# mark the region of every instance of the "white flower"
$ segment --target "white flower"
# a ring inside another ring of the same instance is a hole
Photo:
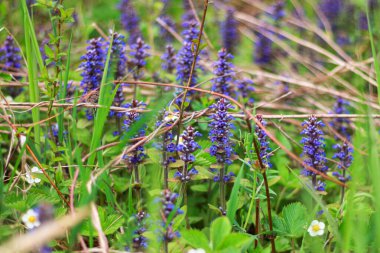
[[[19,139],[21,147],[24,146],[24,145],[26,141],[26,136],[22,134],[20,134]]]
[[[187,252],[190,253],[206,253],[206,251],[204,249],[200,248],[198,249],[191,249]]]
[[[35,210],[31,209],[30,210],[29,210],[22,216],[22,220],[25,225],[27,228],[28,229],[32,229],[37,227],[40,226],[40,222],[38,217],[38,213]]]
[[[43,173],[42,170],[41,170],[37,167],[33,167],[31,170],[26,172],[26,181],[30,184],[32,184],[41,182],[41,179],[35,176],[36,173],[40,174]]]
[[[310,225],[308,229],[309,234],[313,237],[316,236],[320,236],[324,234],[325,224],[322,222],[317,221],[319,220],[313,220]]]
[[[168,115],[164,117],[164,121],[167,122],[173,122],[177,120],[178,118],[179,117],[171,113],[168,114]]]
[[[6,104],[6,102],[10,103],[14,101],[12,97],[10,96],[6,96],[5,99],[3,97],[0,101],[0,103],[5,104]]]

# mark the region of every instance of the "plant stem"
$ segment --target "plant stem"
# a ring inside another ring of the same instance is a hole
[[[342,186],[341,189],[341,194],[340,205],[342,206],[344,200],[345,192],[345,187]],[[345,178],[346,174],[346,170],[344,169],[342,173],[343,174],[343,178]],[[341,207],[342,213],[343,211]]]
[[[141,208],[141,189],[140,180],[139,176],[138,165],[133,165],[133,169],[135,178],[135,188],[137,203],[137,209],[140,210]]]
[[[256,199],[255,212],[255,235],[258,235],[259,234],[260,220],[260,199]],[[258,244],[258,240],[259,242],[258,238],[256,241],[255,239],[255,248],[257,248]]]
[[[266,174],[266,168],[263,163],[260,154],[260,150],[256,138],[253,138],[253,141],[255,152],[257,156],[261,170],[263,176],[265,188],[266,198],[267,204],[268,218],[270,234],[271,250],[272,253],[276,253],[274,238],[275,238],[273,232],[273,223],[272,219],[271,206],[269,190],[269,186]]]
[[[265,188],[267,203],[267,208],[269,225],[270,233],[271,231],[270,240],[272,249],[272,253],[274,253],[276,252],[274,238],[275,238],[273,234],[273,224],[271,210],[271,206],[269,190],[268,179],[267,181],[266,170],[265,172],[264,170],[263,175],[264,180]]]
[[[166,149],[166,145],[167,145],[166,141],[167,133],[165,133],[163,137],[163,145],[162,149],[163,154],[162,159],[164,170],[164,189],[168,189],[168,172],[169,174],[168,167],[167,154]]]
[[[190,229],[190,224],[188,216],[188,203],[187,188],[187,184],[185,183],[183,183],[183,190],[182,194],[183,194],[184,205],[186,206],[187,210],[185,215],[186,227],[188,229]]]
[[[200,27],[200,31],[198,35],[198,39],[195,52],[193,56],[193,60],[189,77],[186,87],[190,87],[190,84],[194,73],[197,57],[199,53],[199,45],[200,45],[204,27],[205,20],[207,12],[208,6],[208,0],[204,0],[204,8],[201,25]],[[184,106],[186,99],[188,89],[185,89],[180,107],[179,118],[179,122],[177,130],[177,138],[176,143],[178,146],[180,136],[181,128],[181,124],[183,116],[184,110]]]
[[[185,180],[182,185],[183,186],[182,191],[183,198],[184,204],[188,210],[188,204],[187,187],[186,187],[187,185]],[[185,179],[187,176],[188,164],[189,163],[185,162],[183,168],[182,174]],[[187,211],[185,215],[186,224],[186,228],[189,229],[190,229],[190,225],[188,215],[188,211]]]
[[[219,172],[220,184],[220,201],[221,207],[224,212],[226,211],[226,207],[225,190],[225,184],[224,180],[225,172],[225,167],[223,164]]]

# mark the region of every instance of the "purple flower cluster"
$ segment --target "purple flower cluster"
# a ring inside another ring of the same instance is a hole
[[[236,175],[232,172],[229,172],[229,173],[223,176],[223,181],[224,183],[228,183],[231,182]],[[217,175],[215,177],[214,175],[213,181],[216,182],[220,182],[221,180],[220,181],[220,177],[221,176]],[[218,171],[215,169],[210,170],[213,172],[214,172]]]
[[[135,42],[137,38],[141,36],[141,32],[139,26],[139,18],[133,6],[132,5],[131,0],[121,0],[119,5],[118,7],[121,13],[121,23],[123,27],[129,34],[129,43],[133,43]]]
[[[262,33],[258,32],[257,34],[256,32],[256,39],[254,49],[254,60],[257,65],[262,66],[271,63],[272,59],[272,41],[264,35]]]
[[[162,60],[162,69],[168,72],[169,73],[173,73],[174,70],[176,66],[176,53],[174,47],[171,45],[167,45],[166,48],[165,52],[162,56],[161,58]]]
[[[183,10],[185,10],[185,12],[182,17],[182,20],[185,22],[193,20],[195,20],[195,17],[190,4],[189,1],[191,0],[184,0],[182,1],[183,5]]]
[[[321,0],[319,7],[320,10],[328,20],[330,23],[333,29],[337,28],[336,27],[336,22],[339,16],[343,9],[343,1],[341,0]]]
[[[334,149],[338,150],[337,151],[332,158],[337,159],[339,160],[338,167],[342,172],[342,174],[338,172],[333,172],[332,174],[340,181],[344,183],[348,181],[352,178],[347,174],[347,169],[349,168],[352,163],[353,159],[352,152],[353,154],[353,149],[346,140],[342,145],[338,144],[334,145]]]
[[[184,161],[186,163],[190,163],[195,161],[195,158],[193,154],[196,150],[200,148],[200,145],[195,141],[195,137],[200,136],[202,135],[192,127],[188,126],[183,132],[181,136],[182,140],[182,142],[178,144],[178,150],[181,154],[180,155],[180,159]]]
[[[200,148],[201,148],[199,144],[195,141],[195,137],[200,136],[202,135],[192,127],[188,126],[183,132],[181,136],[182,141],[180,141],[179,145],[178,143],[177,150],[180,154],[180,159],[185,162],[184,163],[184,167],[182,172],[178,171],[174,174],[174,177],[179,179],[183,182],[187,182],[191,180],[191,177],[199,173],[198,172],[195,168],[192,168],[188,171],[189,164],[195,161],[195,157],[193,153]]]
[[[125,114],[124,127],[123,129],[127,131],[129,130],[131,125],[135,122],[139,120],[140,114],[137,110],[140,109],[144,109],[146,105],[146,104],[137,100],[132,100],[132,102],[130,103],[125,104],[124,108],[130,108],[131,110],[126,112]],[[146,156],[145,152],[144,147],[143,145],[139,145],[129,154],[125,154],[124,158],[128,164],[136,166],[142,162]],[[145,127],[141,128],[135,137],[141,137],[145,135]]]
[[[285,5],[284,1],[278,1],[270,7],[271,18],[276,22],[280,21],[281,19],[285,17],[285,8],[284,10]]]
[[[162,38],[168,43],[169,43],[173,42],[174,37],[173,36],[165,27],[161,26],[160,27],[160,32],[159,30],[160,38]],[[176,26],[174,21],[170,17],[166,15],[162,15],[160,18],[168,27],[175,31]]]
[[[146,61],[145,60],[149,55],[150,54],[146,51],[151,48],[139,37],[138,37],[134,44],[131,45],[131,50],[130,54],[132,58],[130,60],[130,66],[133,70],[133,76],[135,80],[137,80],[143,77],[143,69],[146,65]]]
[[[17,72],[17,71],[21,69],[21,64],[22,58],[20,54],[20,50],[15,44],[14,40],[12,36],[7,36],[1,48],[0,49],[0,62],[4,65],[3,69],[7,71]],[[16,79],[20,79],[18,76]]]
[[[361,12],[359,15],[359,25],[358,25],[360,30],[367,31],[368,29],[368,23],[367,16],[365,12]]]
[[[198,171],[194,168],[189,169],[191,170],[186,171],[183,173],[179,171],[176,171],[174,175],[174,178],[176,178],[180,180],[182,182],[189,182],[193,176],[197,175],[198,173]]]
[[[84,95],[89,93],[94,90],[100,87],[101,82],[104,68],[105,53],[102,47],[103,43],[101,38],[95,38],[88,41],[89,46],[87,47],[87,51],[85,55],[81,57],[82,62],[80,66],[83,70],[81,76],[83,77],[81,82],[81,86],[84,90]]]
[[[351,124],[351,120],[347,118],[341,118],[335,117],[329,124],[338,134],[345,138],[349,141],[351,140],[351,130],[350,126]],[[338,114],[350,114],[350,112],[347,107],[351,104],[348,101],[340,97],[338,97],[333,107],[333,113]],[[338,138],[336,135],[336,139]]]
[[[192,42],[197,39],[198,39],[199,33],[198,23],[195,19],[191,19],[193,20],[183,22],[183,26],[184,30],[182,33],[184,40],[184,42]]]
[[[232,145],[230,138],[232,135],[231,131],[232,125],[231,121],[234,119],[228,112],[228,109],[233,109],[234,107],[230,104],[222,97],[217,103],[213,104],[210,108],[214,110],[214,113],[210,117],[211,121],[209,125],[210,129],[209,136],[210,139],[213,144],[210,148],[210,155],[217,157],[217,163],[224,165],[226,164],[228,165],[232,163],[230,159],[233,152]]]
[[[39,48],[41,53],[41,56],[45,64],[46,64],[46,61],[48,57],[47,57],[45,49],[45,45],[48,45],[49,44],[49,40],[48,38],[44,38],[41,43]]]
[[[12,36],[7,36],[3,44],[0,48],[0,63],[4,65],[3,69],[4,71],[17,72],[21,69],[21,66],[22,58],[20,54],[20,50],[15,44],[14,40]],[[17,96],[22,92],[22,88],[14,87],[9,87],[7,90],[9,94],[13,97]],[[13,78],[16,80],[21,80],[22,76],[14,76]]]
[[[192,48],[192,43],[190,42],[185,42],[183,46],[179,51],[176,58],[177,60],[177,82],[178,80],[181,85],[186,85],[189,80],[192,66],[194,58]],[[191,77],[190,83],[190,87],[194,87],[196,85],[198,76],[196,71],[199,67],[197,63],[196,64],[196,66]],[[195,93],[194,92],[194,91],[189,90],[187,94],[189,96]]]
[[[232,8],[227,9],[227,14],[225,19],[221,26],[222,39],[223,43],[223,47],[226,48],[227,52],[233,54],[235,53],[236,45],[238,44],[240,37],[238,31],[238,23],[236,19],[234,18],[234,14],[235,10]]]
[[[302,156],[304,156],[304,163],[314,169],[320,172],[325,174],[327,172],[328,168],[325,163],[326,163],[326,157],[324,147],[325,146],[323,137],[324,133],[321,129],[324,125],[322,121],[320,121],[314,116],[310,116],[308,120],[306,120],[302,123],[303,129],[300,133],[306,137],[302,138],[301,142],[303,145],[303,151]],[[324,191],[325,187],[325,183],[318,181],[317,183],[317,174],[305,168],[302,172],[303,175],[312,177],[312,183],[316,190],[320,191]]]
[[[229,96],[231,96],[235,94],[234,88],[232,84],[233,75],[234,73],[233,69],[233,65],[230,61],[233,57],[232,55],[228,53],[226,49],[222,48],[218,53],[218,60],[214,63],[213,68],[214,66],[214,70],[213,72],[216,77],[212,80],[212,91],[220,93]]]
[[[161,197],[162,207],[162,217],[164,230],[165,230],[163,234],[164,234],[163,238],[165,242],[170,242],[174,240],[176,238],[180,237],[180,233],[178,231],[174,231],[173,226],[172,220],[174,219],[176,215],[181,214],[184,212],[180,209],[175,206],[179,194],[173,193],[168,189],[165,189],[162,193],[162,199]],[[174,213],[175,214],[171,217],[171,221],[167,225],[169,217],[173,211]]]
[[[99,92],[95,91],[100,87],[104,69],[104,65],[105,53],[102,47],[103,43],[101,38],[95,38],[88,42],[89,46],[87,47],[87,51],[85,55],[81,57],[82,62],[79,67],[83,69],[82,76],[81,86],[84,90],[83,95],[88,95],[91,102],[96,103],[98,99],[97,93]],[[87,110],[86,115],[89,120],[93,119],[93,113],[91,110]]]
[[[255,91],[255,89],[253,86],[254,82],[250,79],[245,78],[245,79],[236,80],[235,83],[236,86],[240,95],[243,99],[248,99],[248,101],[247,102],[251,104],[255,101],[254,100],[251,96],[251,93]]]
[[[269,146],[269,142],[267,136],[267,135],[263,129],[261,129],[257,124],[255,127],[255,133],[258,139],[260,145],[260,149],[259,151],[260,157],[264,166],[268,167],[272,167],[272,166],[269,160],[270,156],[271,156],[269,152],[271,151],[271,148]],[[266,122],[262,117],[261,115],[257,115],[256,117],[260,123],[264,126],[266,126],[267,123]]]
[[[170,131],[166,131],[163,135],[163,145],[159,147],[163,152],[164,156],[163,157],[163,165],[166,167],[171,163],[177,162],[174,156],[177,150],[177,145],[175,144],[174,137],[172,130],[168,130]],[[174,122],[175,118],[172,117],[170,113],[166,112],[165,112],[163,116],[164,116],[162,121],[158,121],[155,125],[159,126],[163,124],[166,127],[171,127],[173,122]]]
[[[132,241],[132,246],[135,251],[141,251],[148,247],[148,242],[147,238],[143,235],[146,231],[145,225],[145,221],[147,214],[143,211],[139,211],[136,215],[138,229],[134,231],[134,235]]]
[[[124,36],[118,33],[114,32],[110,35],[113,37],[113,41],[111,49],[110,65],[115,67],[114,78],[116,80],[121,80],[125,77],[126,73],[127,66],[126,47],[124,40]],[[122,89],[125,84],[121,83],[118,88],[113,101],[113,106],[121,107],[125,99]],[[123,116],[123,112],[118,112],[111,110],[110,113],[110,117],[115,116],[119,118]],[[107,52],[109,48],[109,43],[107,43]]]

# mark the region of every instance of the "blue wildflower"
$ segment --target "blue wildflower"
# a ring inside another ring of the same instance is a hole
[[[160,38],[162,38],[168,43],[169,43],[173,42],[174,37],[173,37],[172,33],[169,32],[168,29],[162,26],[160,26],[160,32],[159,30]],[[165,15],[164,15],[159,18],[166,24],[166,25],[174,31],[175,31],[175,22],[169,16]]]
[[[163,235],[164,234],[163,238],[166,243],[173,241],[176,238],[180,237],[180,235],[178,231],[174,231],[173,227],[173,223],[172,221],[178,214],[182,214],[184,212],[183,211],[175,206],[179,194],[173,193],[168,189],[165,189],[162,193],[162,199],[161,197],[162,207],[162,213],[161,218],[162,216],[164,231]],[[170,216],[173,211],[174,213],[175,214],[171,217],[171,221],[168,223],[169,216]]]
[[[181,171],[176,171],[174,175],[174,178],[176,178],[180,180],[182,182],[189,182],[192,178],[194,176],[198,174],[198,172],[195,168],[191,168],[190,170],[184,173],[180,172]]]
[[[96,89],[100,87],[101,82],[104,68],[104,64],[105,54],[102,48],[102,38],[95,38],[88,42],[89,46],[87,48],[87,53],[81,57],[82,62],[80,66],[83,70],[82,75],[81,73],[82,78],[81,85],[84,90],[84,94],[87,94]]]
[[[8,36],[5,40],[1,49],[0,56],[0,62],[4,65],[3,70],[8,71],[14,72],[18,72],[21,68],[21,66],[22,58],[20,54],[20,50],[16,45],[12,36]],[[14,79],[20,80],[21,78],[22,77],[17,77]]]
[[[254,49],[254,60],[256,64],[261,66],[264,65],[271,63],[272,59],[272,41],[261,33],[259,31],[257,34],[256,32],[256,37]]]
[[[22,64],[21,66],[22,58],[20,54],[20,50],[16,45],[12,36],[7,36],[1,48],[0,49],[0,63],[4,65],[3,68],[4,71],[17,72],[21,70]],[[16,97],[17,96],[22,92],[22,88],[14,87],[9,87],[7,90],[12,97]],[[15,76],[11,78],[15,79],[13,80],[21,80],[22,76]]]
[[[180,153],[180,159],[182,160],[186,163],[190,163],[195,161],[195,158],[193,154],[196,150],[200,148],[200,145],[195,141],[195,137],[200,136],[202,135],[192,127],[188,126],[183,132],[181,136],[182,140],[183,141],[179,143],[177,148]]]
[[[119,81],[125,77],[127,73],[127,67],[126,46],[124,40],[124,36],[115,32],[110,35],[113,37],[113,41],[111,49],[110,65],[116,67],[114,73],[114,79]],[[121,107],[124,102],[123,86],[125,86],[125,83],[120,83],[115,95],[113,102],[113,106]],[[123,112],[118,112],[111,110],[110,113],[110,117],[115,116],[119,118],[123,116]],[[107,43],[107,52],[109,48],[109,43]]]
[[[233,152],[231,140],[230,139],[232,135],[231,131],[232,125],[231,121],[234,119],[228,112],[228,109],[233,109],[234,107],[230,104],[222,97],[218,102],[209,107],[215,111],[210,117],[212,121],[211,121],[209,125],[210,129],[209,136],[210,139],[213,144],[210,148],[210,154],[216,157],[218,163],[224,165],[233,163],[230,159]]]
[[[236,19],[234,18],[234,14],[235,10],[232,8],[227,9],[227,14],[225,19],[222,23],[221,31],[222,35],[223,47],[226,48],[227,52],[233,54],[235,53],[235,50],[240,38],[238,31],[238,23]]]
[[[338,167],[342,172],[342,174],[338,172],[333,172],[332,174],[336,177],[337,177],[339,181],[343,182],[343,183],[348,181],[352,178],[347,174],[347,169],[351,166],[353,159],[352,152],[353,154],[353,149],[346,140],[342,145],[338,144],[334,145],[333,148],[337,150],[337,151],[332,158],[337,159],[339,160]]]
[[[124,108],[130,108],[131,110],[126,112],[125,115],[124,125],[123,129],[127,131],[129,130],[131,125],[135,122],[139,120],[140,116],[140,113],[138,112],[139,108],[140,110],[145,108],[146,104],[137,100],[132,100],[132,102],[130,103],[125,104]],[[143,161],[146,156],[145,151],[143,145],[139,145],[129,154],[125,154],[124,158],[128,164],[133,166],[137,166]],[[135,137],[143,137],[145,134],[145,125],[143,128],[139,130]]]
[[[359,21],[358,25],[360,30],[362,30],[367,31],[368,29],[368,23],[367,16],[365,12],[361,12],[359,15]]]
[[[104,68],[104,64],[105,54],[102,48],[103,43],[101,38],[95,38],[88,41],[89,46],[87,47],[87,51],[85,55],[81,57],[82,62],[79,67],[83,69],[82,76],[81,86],[84,90],[83,95],[87,95],[91,98],[91,102],[96,103],[97,99],[96,92],[100,86],[102,78]],[[86,113],[89,120],[93,119],[93,113],[87,109]]]
[[[169,73],[173,73],[174,70],[176,66],[176,62],[175,51],[174,47],[171,45],[167,45],[166,48],[165,52],[162,56],[161,58],[162,60],[162,69],[168,72]]]
[[[248,102],[250,104],[254,103],[254,100],[252,96],[251,97],[251,93],[255,91],[255,89],[253,86],[254,82],[250,79],[244,78],[246,79],[240,79],[235,81],[235,84],[241,97],[244,99],[248,99],[247,103]]]
[[[183,5],[183,10],[185,10],[185,12],[182,17],[182,20],[185,22],[189,21],[194,20],[196,19],[193,12],[189,1],[191,0],[184,0],[182,1]]]
[[[233,65],[230,61],[233,57],[231,54],[227,53],[226,49],[222,48],[218,53],[218,60],[213,64],[214,70],[213,72],[216,77],[212,80],[212,91],[213,91],[229,96],[233,96],[235,93],[234,88],[232,84],[233,75],[234,75]]]
[[[255,127],[255,133],[258,139],[260,145],[260,149],[259,151],[260,157],[264,166],[268,167],[272,167],[272,165],[269,160],[269,159],[271,155],[269,152],[271,151],[271,148],[269,146],[269,142],[267,136],[267,135],[263,129],[261,129],[257,124]],[[261,115],[257,115],[256,117],[264,127],[267,123],[266,122],[262,117]]]
[[[187,85],[188,81],[189,81],[190,77],[191,70],[194,58],[192,48],[192,43],[188,42],[184,42],[183,46],[179,51],[176,58],[177,62],[177,82],[178,80],[181,85]],[[199,69],[199,67],[197,63],[196,64],[195,69],[194,69],[192,77],[190,81],[190,87],[194,87],[196,85],[198,76],[197,73],[197,69]],[[189,90],[187,94],[189,96],[190,96],[195,93],[195,91]]]
[[[200,32],[198,27],[198,23],[195,19],[191,19],[193,20],[183,22],[182,26],[183,26],[184,29],[182,33],[184,41],[185,42],[194,42],[194,40],[198,39],[199,34]]]
[[[133,6],[132,5],[131,0],[121,0],[118,6],[119,9],[121,13],[121,23],[123,27],[129,34],[129,43],[131,43],[135,42],[137,38],[141,36],[141,32],[139,26],[139,18]]]
[[[146,227],[145,222],[147,215],[144,211],[140,211],[136,214],[137,226],[138,227],[134,232],[134,233],[132,241],[132,246],[135,251],[141,251],[147,248],[148,246],[148,240],[144,235],[145,232],[147,231],[145,227]]]
[[[135,80],[141,79],[142,78],[144,73],[143,69],[146,65],[146,61],[145,59],[149,56],[150,56],[148,52],[146,51],[151,48],[139,37],[138,37],[134,44],[131,45],[131,50],[130,54],[132,58],[130,60],[131,67],[133,68],[133,76]]]
[[[198,172],[195,168],[192,168],[188,171],[189,164],[195,161],[195,157],[193,153],[200,148],[201,148],[199,144],[195,141],[195,137],[200,136],[202,135],[192,127],[188,126],[183,132],[181,136],[181,140],[177,147],[177,151],[180,153],[179,157],[184,163],[183,171],[181,172],[177,171],[174,176],[175,178],[179,178],[182,182],[186,182],[190,180],[192,176],[193,176],[199,173]]]
[[[233,172],[229,172],[228,174],[223,177],[223,179],[224,183],[228,183],[231,182],[236,175]],[[220,182],[220,175],[219,177],[218,175],[214,177],[213,180],[215,182]]]
[[[351,140],[351,135],[352,135],[350,126],[351,124],[351,120],[347,118],[340,118],[336,117],[329,123],[332,128],[340,135],[345,138],[349,141]],[[340,114],[350,114],[350,112],[347,107],[351,104],[348,101],[340,97],[338,97],[333,107],[333,112],[331,113]],[[335,138],[338,139],[337,135]]]
[[[325,165],[326,161],[326,157],[324,149],[324,140],[322,136],[325,135],[321,129],[324,125],[322,121],[318,121],[318,119],[314,116],[310,116],[308,120],[306,120],[302,123],[303,129],[300,134],[306,136],[302,138],[301,142],[303,145],[303,151],[302,156],[304,156],[304,163],[314,169],[320,172],[325,174],[329,168]],[[302,172],[303,175],[312,177],[312,183],[316,190],[321,191],[323,184],[317,182],[317,174],[305,168]]]
[[[276,22],[277,22],[284,18],[286,13],[285,12],[285,8],[284,10],[285,5],[284,1],[278,1],[270,7],[270,15],[272,19]]]
[[[336,23],[339,16],[343,9],[343,1],[341,0],[321,0],[319,7],[320,10],[324,15],[330,23],[334,31],[336,29],[337,25]]]

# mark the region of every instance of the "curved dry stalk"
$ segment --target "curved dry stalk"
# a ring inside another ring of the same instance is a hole
[[[38,249],[55,239],[66,236],[67,230],[75,226],[84,220],[90,213],[88,207],[76,209],[74,214],[69,214],[57,220],[47,222],[42,225],[38,228],[31,232],[24,234],[15,236],[0,246],[0,252],[5,253],[12,253],[16,252],[21,253],[25,253],[33,251]]]
[[[98,233],[99,243],[100,248],[102,253],[108,253],[109,251],[108,241],[107,238],[102,229],[98,211],[96,205],[94,201],[91,201],[90,205],[91,211],[91,220],[94,227]],[[87,184],[87,190],[90,195],[92,191],[92,186],[95,182],[96,181],[96,177],[91,173],[91,178]]]

